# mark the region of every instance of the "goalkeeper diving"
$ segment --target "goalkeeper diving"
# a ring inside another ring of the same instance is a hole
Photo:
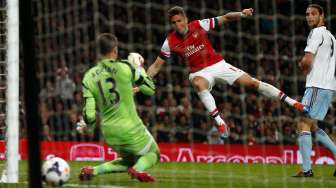
[[[102,57],[97,64],[86,72],[82,81],[84,105],[83,110],[83,121],[79,122],[77,129],[79,132],[92,131],[96,123],[96,106],[99,110],[101,115],[101,131],[106,143],[115,151],[118,153],[118,159],[104,163],[95,167],[87,166],[83,167],[80,172],[79,177],[82,181],[88,180],[97,175],[118,172],[127,172],[131,177],[143,182],[152,182],[156,180],[153,177],[144,171],[154,166],[159,161],[160,157],[159,149],[155,141],[144,125],[137,113],[134,98],[133,88],[136,87],[145,95],[153,95],[155,91],[155,86],[152,80],[146,73],[143,68],[134,64],[132,66],[128,60],[122,60],[118,58],[118,40],[113,34],[105,33],[99,36],[97,40],[99,49]]]

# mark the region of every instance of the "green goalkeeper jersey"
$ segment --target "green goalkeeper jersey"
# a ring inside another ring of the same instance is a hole
[[[127,60],[115,60],[105,59],[98,62],[98,64],[87,71],[82,81],[84,102],[83,115],[85,122],[89,125],[95,124],[96,120],[96,107],[98,107],[100,113],[101,127],[104,136],[109,138],[110,144],[117,145],[128,144],[134,135],[134,133],[145,128],[137,113],[134,98],[133,89],[134,85],[138,85],[142,93],[153,96],[155,88],[153,81],[147,75],[143,69],[136,69],[129,64]]]

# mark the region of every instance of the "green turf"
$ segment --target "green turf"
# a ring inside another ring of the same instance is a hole
[[[246,165],[238,164],[215,164],[193,163],[160,163],[149,171],[158,180],[154,183],[148,184],[138,182],[129,178],[126,173],[110,174],[95,177],[92,181],[83,183],[78,180],[77,176],[80,168],[85,165],[95,165],[100,163],[92,162],[70,162],[71,170],[71,178],[69,182],[62,187],[66,187],[126,187],[156,187],[160,188],[171,187],[180,187],[184,188],[195,187],[211,187],[236,188],[240,187],[247,188],[319,188],[336,188],[336,177],[331,176],[334,170],[334,166],[314,166],[315,178],[292,178],[291,175],[295,174],[299,166],[295,165],[268,165],[250,164]],[[16,185],[0,184],[0,187],[28,187],[27,180],[27,166],[25,162],[20,162],[20,184]],[[3,161],[0,165],[3,166]]]

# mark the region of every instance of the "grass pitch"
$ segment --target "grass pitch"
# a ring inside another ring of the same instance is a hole
[[[78,179],[78,173],[81,167],[87,165],[96,165],[101,163],[93,162],[69,162],[71,169],[71,176],[70,181],[66,183],[63,187],[95,187],[110,188],[133,187],[154,187],[163,188],[167,187],[172,188],[176,187],[189,188],[203,187],[226,188],[287,188],[336,188],[336,177],[331,176],[334,170],[333,166],[320,165],[313,168],[315,174],[315,178],[292,178],[290,176],[296,173],[299,168],[297,165],[272,165],[250,164],[221,164],[191,163],[160,163],[148,171],[156,178],[156,183],[143,183],[130,179],[126,173],[117,173],[98,176],[91,181],[82,183]],[[28,187],[27,166],[27,162],[20,162],[20,183],[12,185],[8,184],[0,184],[0,187],[8,187],[12,188],[23,187]],[[4,162],[0,163],[2,169]]]

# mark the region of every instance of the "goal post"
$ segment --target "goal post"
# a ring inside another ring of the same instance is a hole
[[[2,73],[1,73],[3,77],[8,77],[4,80],[6,80],[7,84],[6,97],[6,129],[7,127],[6,136],[6,164],[1,180],[2,182],[11,183],[18,183],[19,165],[18,160],[19,162],[19,27],[18,0],[9,0],[4,8],[6,9],[7,13],[5,21],[7,30],[4,34],[6,35],[6,44],[3,48],[7,48],[6,61],[5,61],[7,69]]]

